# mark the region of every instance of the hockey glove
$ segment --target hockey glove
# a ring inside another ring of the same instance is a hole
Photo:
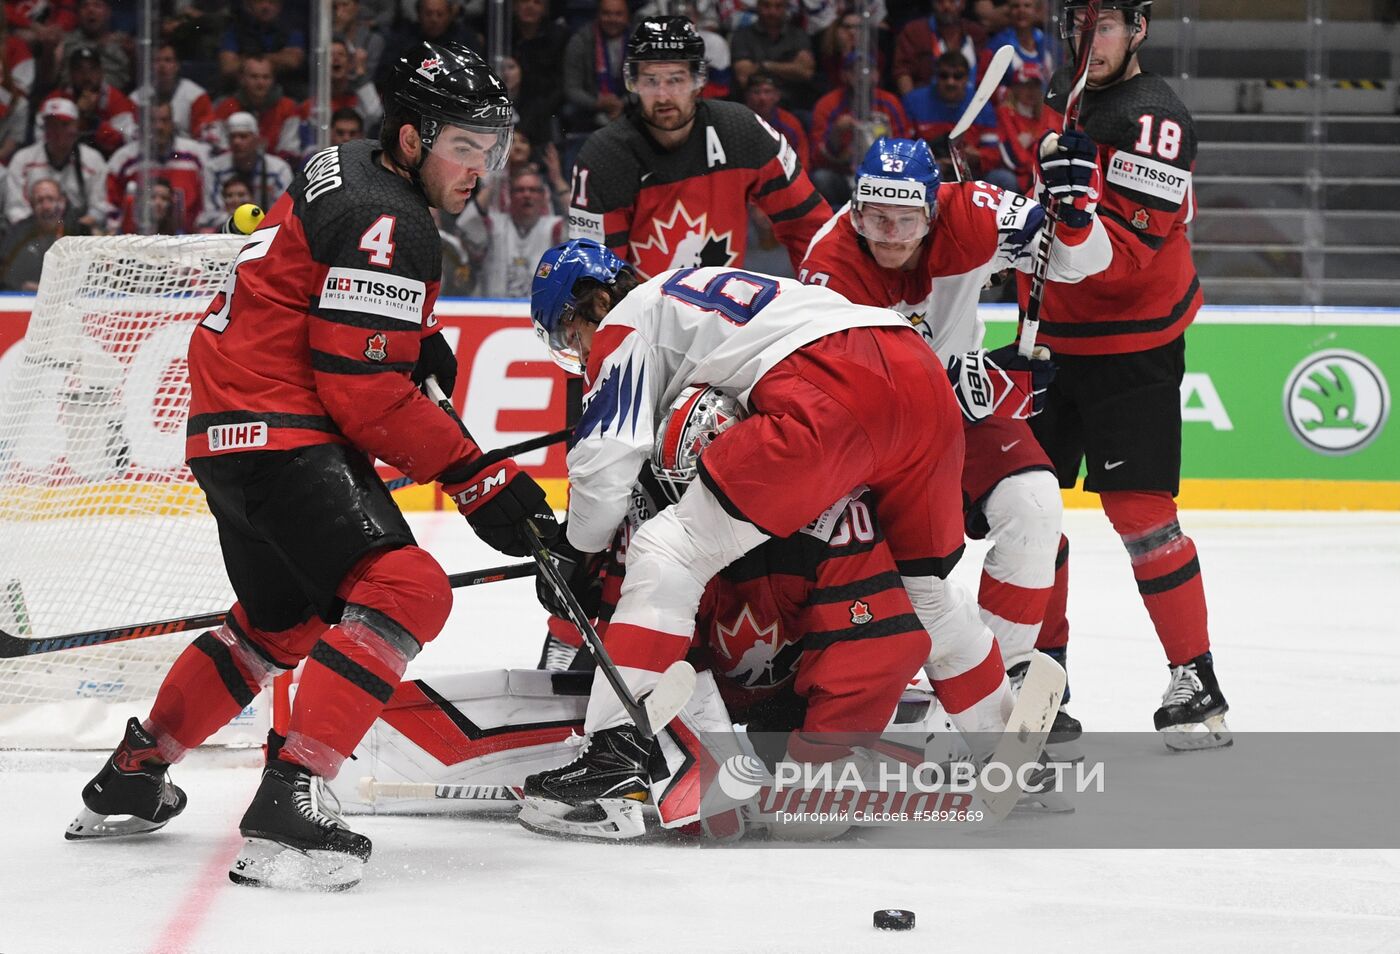
[[[558,538],[550,547],[550,555],[586,617],[596,620],[601,608],[603,580],[600,570],[603,554],[584,554],[569,544],[562,526]],[[543,575],[538,575],[536,586],[537,599],[544,608],[554,616],[571,621],[572,617],[557,591]]]
[[[1045,392],[1054,377],[1056,369],[1047,348],[1037,346],[1031,359],[1022,358],[1014,343],[992,351],[982,349],[954,357],[948,367],[948,373],[965,420],[975,423],[989,416],[1016,419],[1028,419],[1043,410]]]
[[[523,534],[525,521],[529,521],[546,544],[557,537],[559,528],[542,487],[507,458],[478,471],[471,461],[456,470],[470,475],[455,479],[451,471],[441,476],[443,491],[451,497],[474,531],[484,542],[501,552],[516,557],[532,556],[532,551]]]
[[[420,340],[420,353],[411,374],[411,379],[415,385],[421,387],[428,377],[435,376],[444,393],[450,397],[453,393],[458,370],[457,357],[447,343],[441,330]]]
[[[1097,145],[1080,130],[1069,130],[1062,134],[1047,132],[1040,140],[1037,152],[1037,172],[1043,188],[1042,202],[1046,194],[1059,203],[1056,209],[1059,220],[1071,228],[1083,228],[1089,225],[1100,196],[1102,179],[1097,160]]]

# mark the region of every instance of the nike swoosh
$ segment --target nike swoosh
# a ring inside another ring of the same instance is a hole
[[[639,181],[644,183],[654,173],[650,172],[645,173],[641,174]]]
[[[1106,471],[1115,469],[1125,463],[1125,460],[1117,460],[1119,461],[1105,462],[1103,469]]]
[[[1001,446],[1001,450],[1003,453],[1007,452],[1021,442],[1019,439],[1018,440]]]

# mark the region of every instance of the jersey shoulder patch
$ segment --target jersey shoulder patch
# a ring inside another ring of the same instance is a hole
[[[717,134],[725,155],[725,165],[732,168],[760,168],[782,152],[787,143],[785,138],[744,104],[719,100],[704,100],[698,108],[696,129],[700,128],[702,121]],[[786,152],[793,153],[789,146]]]

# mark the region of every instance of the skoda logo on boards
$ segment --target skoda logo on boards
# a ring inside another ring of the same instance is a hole
[[[1369,445],[1382,432],[1390,407],[1390,396],[1386,379],[1375,364],[1357,352],[1337,349],[1312,354],[1299,363],[1289,375],[1283,394],[1283,412],[1295,437],[1308,448],[1320,453],[1339,456],[1354,453]]]

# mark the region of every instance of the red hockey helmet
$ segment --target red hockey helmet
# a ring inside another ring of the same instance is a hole
[[[709,386],[691,386],[684,389],[671,404],[666,417],[660,424],[652,456],[652,469],[663,491],[671,503],[677,503],[697,474],[700,455],[721,433],[743,418],[747,414],[737,398]]]

